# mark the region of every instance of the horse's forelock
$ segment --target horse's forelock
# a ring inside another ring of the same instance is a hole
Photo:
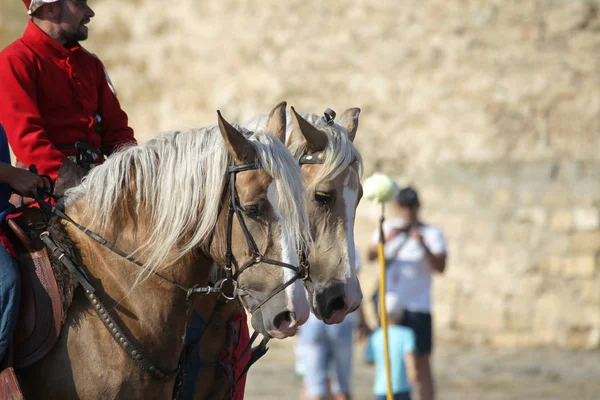
[[[324,162],[318,172],[310,183],[310,188],[314,189],[317,185],[334,179],[344,172],[351,164],[356,163],[359,179],[362,175],[363,170],[362,157],[348,136],[348,131],[342,126],[337,123],[329,125],[325,122],[321,116],[309,113],[301,113],[301,116],[313,125],[324,132],[328,139],[327,146],[324,151]],[[290,152],[298,158],[304,154],[306,150],[305,145],[301,145],[290,148]],[[287,133],[290,134],[293,128],[291,119],[288,119]]]

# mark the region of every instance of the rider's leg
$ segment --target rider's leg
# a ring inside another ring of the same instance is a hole
[[[9,345],[13,335],[18,314],[20,295],[20,280],[18,268],[16,261],[10,256],[4,247],[0,244],[0,365],[7,353]]]

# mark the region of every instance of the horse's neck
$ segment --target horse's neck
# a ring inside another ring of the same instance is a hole
[[[136,283],[140,267],[125,260],[105,247],[97,243],[70,224],[67,228],[70,236],[78,243],[82,262],[89,274],[89,278],[96,289],[98,297],[115,315],[138,342],[143,347],[157,359],[165,360],[165,368],[177,361],[181,347],[181,337],[186,327],[186,294],[183,290],[155,275],[151,275]],[[194,259],[187,257],[168,270],[160,271],[164,277],[185,287],[196,285],[206,285],[212,261],[198,254]],[[136,244],[128,243],[126,239],[121,239],[114,245],[127,253],[133,252]],[[127,238],[126,233],[118,237]]]

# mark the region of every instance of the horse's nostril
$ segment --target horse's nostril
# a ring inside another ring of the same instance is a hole
[[[329,320],[335,312],[345,311],[346,305],[346,285],[343,283],[336,283],[328,286],[321,291],[316,293],[315,302],[316,309],[320,317],[324,320]]]
[[[345,298],[340,296],[335,298],[328,303],[327,308],[329,311],[330,309],[332,313],[337,311],[344,310],[346,305],[345,304]]]
[[[292,320],[293,322],[292,313],[288,311],[286,312],[282,312],[277,315],[274,319],[273,323],[276,328],[279,329],[282,324],[286,322],[287,322],[291,324]]]

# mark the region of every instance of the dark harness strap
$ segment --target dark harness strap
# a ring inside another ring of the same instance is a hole
[[[299,161],[299,165],[303,165],[324,164],[325,153],[322,151],[314,153],[306,154],[300,156]]]
[[[258,337],[259,334],[256,330],[252,335],[249,341],[233,366],[232,369],[234,372],[237,364],[250,349],[252,348],[252,353],[251,357],[249,361],[244,367],[244,368],[240,374],[235,380],[234,384],[229,387],[226,393],[223,398],[224,399],[230,398],[233,392],[235,394],[236,386],[247,373],[252,365],[253,365],[263,356],[267,353],[268,349],[267,345],[271,337],[263,337],[259,345],[254,348],[251,347]]]
[[[178,370],[166,370],[157,366],[154,362],[152,362],[144,351],[139,347],[136,344],[122,328],[113,313],[97,296],[95,288],[89,281],[85,274],[50,237],[47,231],[40,234],[40,238],[48,248],[67,268],[76,278],[85,290],[85,294],[95,312],[118,345],[125,351],[128,356],[137,362],[143,370],[148,372],[153,377],[160,380],[170,380],[175,376]]]
[[[81,268],[76,265],[52,240],[48,232],[43,232],[40,237],[50,250],[76,278],[85,290],[86,297],[90,302],[93,308],[115,341],[126,353],[131,358],[139,364],[141,368],[155,378],[161,380],[170,380],[178,374],[180,366],[172,370],[164,370],[151,361],[143,350],[136,345],[120,326],[112,311],[105,306],[95,293],[95,289]],[[143,263],[116,247],[94,232],[80,225],[63,212],[41,198],[37,196],[36,200],[43,211],[48,212],[70,223],[95,241],[106,247],[116,254],[140,267],[144,267]],[[218,283],[214,286],[199,287],[195,286],[188,288],[169,279],[157,272],[152,273],[186,293],[186,314],[189,318],[191,307],[191,295],[201,293],[205,294],[221,292],[223,282]],[[186,340],[188,317],[186,322],[182,339],[185,344]],[[234,286],[234,294],[238,286]]]
[[[229,191],[230,199],[228,212],[227,235],[226,263],[225,268],[228,280],[236,282],[244,271],[253,266],[260,263],[268,264],[290,269],[297,273],[288,281],[281,285],[248,311],[253,313],[268,301],[294,283],[298,278],[303,280],[308,278],[308,266],[305,254],[305,249],[297,249],[303,256],[301,265],[297,266],[267,258],[260,254],[260,251],[246,224],[235,186],[237,173],[262,168],[256,163],[249,163],[251,164],[236,165],[229,167]],[[233,222],[234,216],[237,218],[247,243],[252,258],[234,272],[233,269],[234,261],[233,257],[232,238]]]

